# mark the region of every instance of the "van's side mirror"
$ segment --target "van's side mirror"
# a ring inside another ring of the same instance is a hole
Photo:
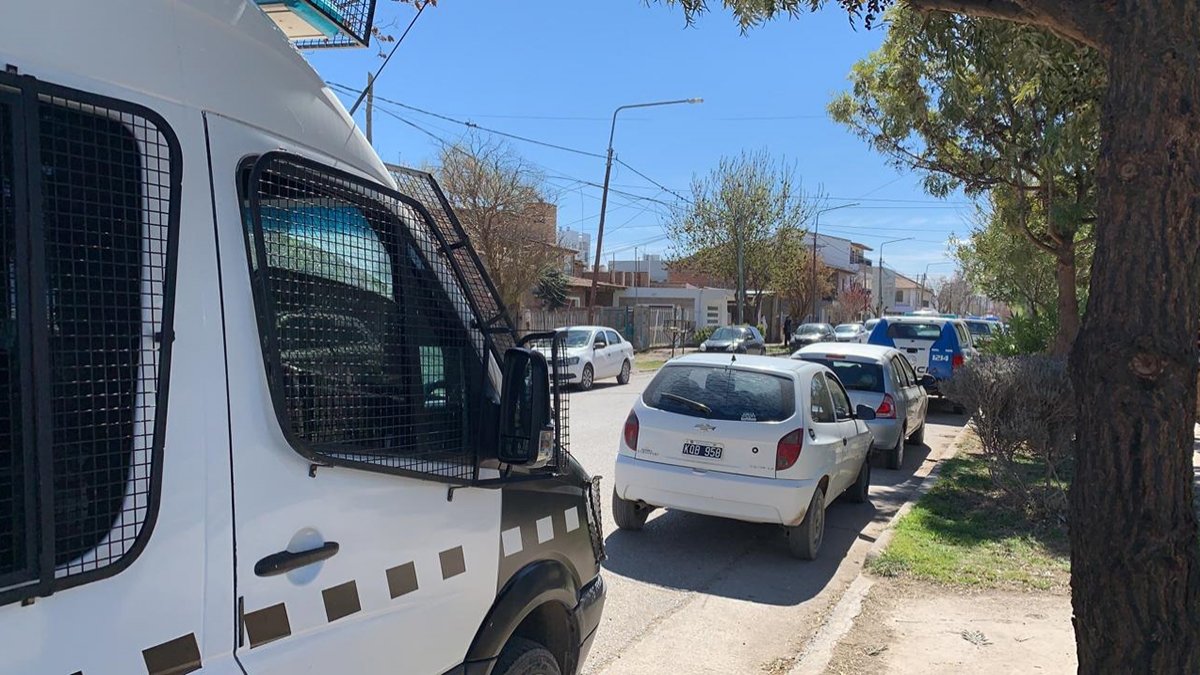
[[[855,418],[865,421],[873,421],[876,417],[876,413],[874,409],[866,405],[860,404],[856,406]]]
[[[551,418],[548,363],[543,355],[530,349],[513,348],[506,351],[503,368],[503,381],[500,407],[501,413],[499,428],[498,459],[503,462],[516,465],[539,467],[547,464],[553,455],[554,434]]]

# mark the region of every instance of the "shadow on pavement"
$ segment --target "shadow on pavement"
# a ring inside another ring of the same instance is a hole
[[[874,536],[862,532],[872,524],[881,525],[893,516],[918,481],[912,474],[929,458],[930,446],[908,446],[902,469],[890,471],[873,462],[871,501],[857,505],[840,498],[828,507],[825,538],[818,559],[810,562],[791,558],[782,528],[776,525],[749,523],[676,511],[656,511],[641,532],[612,531],[606,539],[608,559],[603,566],[613,573],[655,585],[774,605],[797,605],[818,595],[836,573],[848,551],[858,538],[873,542]],[[934,414],[929,420],[936,424],[960,428],[965,422],[963,416]]]

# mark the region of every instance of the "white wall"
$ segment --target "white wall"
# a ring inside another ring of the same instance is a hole
[[[654,282],[665,282],[668,278],[667,266],[658,254],[647,254],[640,260],[617,260],[613,262],[613,269],[618,272],[641,272],[649,274],[649,279]]]
[[[709,325],[727,325],[729,321],[728,303],[736,296],[733,291],[726,289],[692,287],[688,288],[672,287],[641,287],[618,290],[614,295],[614,304],[618,306],[630,305],[679,304],[689,303],[695,312],[694,316],[698,327]]]

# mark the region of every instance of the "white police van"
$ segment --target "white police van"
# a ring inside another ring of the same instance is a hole
[[[387,170],[330,91],[268,17],[248,0],[43,0],[7,3],[0,24],[0,296],[5,302],[0,339],[0,674],[271,673],[575,673],[585,658],[603,607],[602,543],[595,483],[566,452],[566,402],[544,357],[518,345],[512,325],[444,196],[427,173]]]

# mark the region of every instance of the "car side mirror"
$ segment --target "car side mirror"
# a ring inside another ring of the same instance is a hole
[[[601,339],[599,339],[594,342],[593,349],[602,349],[607,347],[607,342]]]
[[[919,382],[922,386],[927,388],[933,386],[936,382],[935,378],[930,375],[926,374],[921,377]]]
[[[534,467],[544,466],[552,457],[555,432],[551,423],[549,368],[545,356],[533,350],[521,348],[511,348],[505,353],[501,399],[499,433],[497,458],[504,463]]]
[[[877,417],[874,409],[866,405],[860,404],[856,406],[855,418],[865,421],[872,421]]]

